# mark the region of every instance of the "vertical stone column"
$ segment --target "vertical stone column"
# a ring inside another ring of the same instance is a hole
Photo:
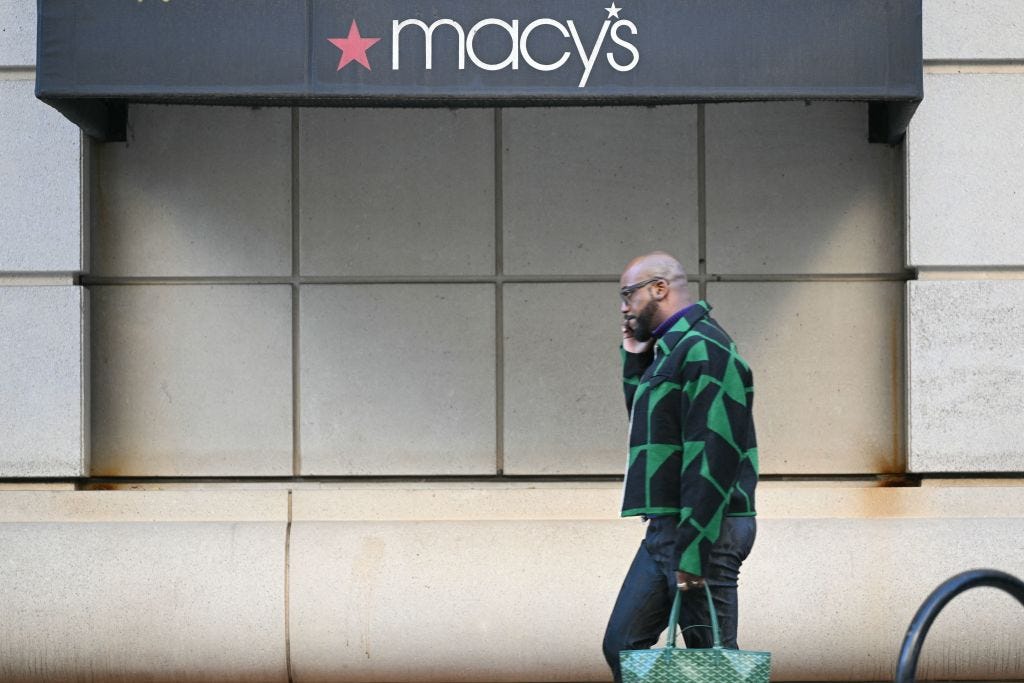
[[[0,478],[45,477],[76,477],[88,474],[87,343],[86,293],[75,281],[86,265],[83,201],[82,143],[79,129],[34,97],[35,3],[30,0],[16,0],[0,5],[0,155]]]
[[[1024,5],[1013,0],[986,2],[924,0],[925,99],[910,127],[908,142],[908,265],[918,270],[919,279],[908,284],[909,465],[913,472],[1024,472],[1024,345],[1024,234],[1021,230],[1024,213],[1024,125],[1020,117],[1020,102],[1024,94],[1024,41],[1020,36]]]

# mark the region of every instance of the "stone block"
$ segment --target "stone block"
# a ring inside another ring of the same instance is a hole
[[[79,477],[88,475],[88,410],[84,375],[87,356],[86,289],[72,286],[46,286],[28,287],[0,286],[0,446],[0,477]]]
[[[758,539],[743,572],[740,595],[742,615],[738,641],[741,647],[772,651],[774,680],[892,680],[901,642],[920,604],[943,580],[968,569],[988,566],[1024,576],[1020,538],[1024,528],[1021,518],[948,518],[922,519],[759,519]],[[1019,635],[1024,629],[1024,610],[1007,594],[990,589],[976,589],[956,599],[943,612],[927,638],[918,669],[918,680],[1021,680],[1024,666],[1013,654],[1019,652]]]
[[[5,617],[0,625],[0,678],[10,682],[103,680],[111,682],[216,680],[238,682],[287,681],[284,580],[287,492],[278,492],[270,502],[266,493],[226,494],[232,508],[215,502],[207,508],[205,504],[224,493],[100,492],[35,492],[0,495],[0,541],[5,549],[0,569],[0,593]],[[29,522],[20,519],[23,507],[36,511]]]
[[[710,283],[708,289],[713,315],[732,336],[753,370],[755,383],[755,415],[762,472],[776,474],[898,473],[903,471],[903,282],[763,282],[759,283]]]
[[[300,212],[301,268],[304,275],[333,276],[369,276],[484,275],[495,273],[494,112],[487,109],[398,109],[326,108],[301,110],[300,159]]]
[[[357,489],[294,492],[291,545],[290,628],[294,680],[304,683],[322,681],[604,681],[609,678],[600,650],[602,634],[622,579],[644,531],[637,520],[615,520],[620,489],[614,482],[588,487],[567,483],[559,485],[436,484],[422,487],[371,485]],[[774,680],[891,680],[901,639],[921,601],[943,580],[970,567],[991,566],[1024,576],[1019,488],[861,488],[770,483],[759,488],[758,540],[741,576],[741,647],[773,651]],[[1016,651],[1024,614],[1009,596],[981,588],[958,598],[934,625],[922,658],[922,680],[1018,680],[1024,672]]]
[[[308,475],[445,475],[493,474],[495,470],[495,353],[494,290],[492,285],[310,285],[302,287],[300,308],[301,474]]]
[[[1020,133],[1020,103],[1024,95],[1024,74],[925,74],[925,98],[912,121],[908,135],[908,264],[917,267],[1024,266],[1024,240],[1019,239],[1020,217],[1024,212],[1024,193],[1020,192],[1020,178],[1024,176],[1024,137]]]
[[[625,442],[628,426],[621,384],[620,340],[617,283],[565,283],[554,286],[550,284],[506,284],[504,290],[504,472],[515,475],[591,474],[623,474],[626,459]]]
[[[292,433],[291,290],[283,285],[150,285],[93,287],[92,344],[93,476],[283,476],[292,474]]]
[[[35,99],[33,80],[0,80],[0,272],[75,272],[83,270],[83,249],[81,195],[81,135],[77,128],[54,109]],[[4,10],[0,10],[1,23]]]
[[[32,0],[6,0],[0,6],[0,66],[27,66],[35,64],[36,50],[36,3]]]
[[[597,522],[466,521],[380,522],[295,522],[292,527],[291,624],[293,673],[297,682],[358,681],[500,681],[505,682],[606,680],[607,672],[600,654],[601,634],[628,560],[626,549],[641,531],[641,524],[611,521]]]
[[[503,111],[503,244],[504,272],[511,274],[550,275],[587,274],[619,275],[631,257],[657,249],[673,252],[690,272],[696,272],[698,261],[697,122],[695,105],[659,107],[557,108],[507,109]]]
[[[868,143],[866,103],[787,102],[730,104],[706,106],[707,266],[709,273],[754,274],[892,273],[903,269],[903,239],[897,197],[898,177],[894,148]]]
[[[923,46],[923,56],[925,60],[956,60],[1019,59],[1024,58],[1024,5],[1017,0],[924,0],[922,28]]]
[[[1019,303],[1024,299],[1024,280],[992,281],[913,281],[908,283],[909,465],[913,472],[1024,472],[1024,446],[1020,437],[1024,430],[1024,350],[1020,342],[1024,335],[1024,314]]]
[[[92,231],[93,274],[108,276],[192,276],[289,275],[291,271],[291,115],[286,108],[267,108],[134,105],[129,109],[129,140],[125,143],[97,144],[97,174],[96,219]]]

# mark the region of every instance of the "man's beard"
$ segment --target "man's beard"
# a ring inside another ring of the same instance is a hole
[[[656,327],[653,323],[654,317],[658,310],[657,301],[651,300],[644,307],[634,318],[635,322],[633,329],[633,335],[636,340],[642,342],[646,342],[652,338],[653,332]]]

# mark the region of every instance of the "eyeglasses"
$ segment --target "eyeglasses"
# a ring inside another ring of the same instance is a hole
[[[619,292],[620,298],[623,303],[628,304],[633,294],[640,289],[655,282],[665,280],[663,277],[656,277],[621,288]]]

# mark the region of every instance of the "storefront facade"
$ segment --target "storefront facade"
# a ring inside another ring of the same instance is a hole
[[[10,550],[1,568],[0,676],[6,680],[156,680],[595,681],[607,678],[598,644],[612,600],[642,532],[638,521],[616,519],[626,424],[618,383],[617,275],[629,257],[655,248],[675,252],[755,368],[762,473],[758,542],[742,577],[741,646],[774,651],[776,680],[882,680],[891,677],[899,641],[918,604],[944,577],[980,565],[1024,575],[1024,451],[1015,438],[1021,426],[1024,241],[1018,234],[1024,166],[1015,106],[1024,87],[1024,43],[1007,27],[1024,20],[1016,4],[924,2],[924,99],[900,143],[869,142],[876,118],[868,101],[627,102],[608,95],[602,106],[544,107],[537,101],[451,93],[451,107],[384,107],[371,100],[312,107],[295,91],[281,105],[142,102],[65,109],[100,142],[36,99],[36,6],[18,1],[0,15],[0,174],[0,387],[0,536]],[[1024,676],[1016,635],[1024,619],[1008,596],[977,591],[958,600],[930,637],[921,677],[1013,680]],[[312,73],[365,79],[395,56],[394,46],[360,19],[370,69],[327,40]],[[631,61],[627,25],[614,54],[592,70],[593,85],[607,88]],[[467,78],[477,83],[500,58],[463,48]],[[597,36],[631,17],[627,6],[617,18],[598,7]],[[560,55],[526,47],[530,60],[551,67]],[[144,1],[141,12],[173,11],[174,2]],[[453,69],[461,53],[439,50],[433,58]],[[347,16],[332,39],[354,40]]]

